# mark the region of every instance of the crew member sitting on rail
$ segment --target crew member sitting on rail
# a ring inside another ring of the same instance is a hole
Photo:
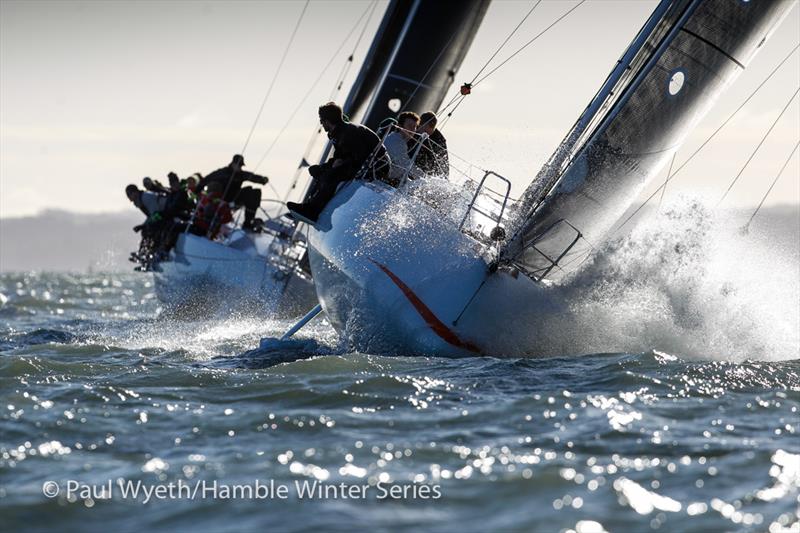
[[[387,151],[391,159],[391,169],[389,173],[388,181],[391,185],[396,186],[400,185],[402,180],[406,177],[413,179],[414,177],[411,172],[412,166],[412,162],[409,156],[409,149],[413,144],[414,134],[421,118],[414,112],[407,111],[399,114],[396,125],[391,133],[385,138],[384,143]]]
[[[423,172],[428,175],[448,179],[449,175],[449,160],[446,140],[440,131],[436,127],[438,120],[434,112],[430,111],[423,113],[420,117],[420,122],[417,128],[417,133],[424,133],[428,136],[424,141],[415,162],[416,166]],[[414,147],[411,151],[413,154]]]
[[[189,219],[195,203],[190,196],[192,194],[174,172],[170,172],[168,176],[169,180],[169,192],[167,195],[167,205],[165,211],[165,215],[169,216],[173,216],[185,221]]]
[[[126,194],[130,201],[147,216],[145,222],[134,227],[134,231],[141,232],[141,239],[138,251],[131,254],[131,260],[140,264],[139,270],[151,270],[154,264],[158,261],[166,259],[169,251],[174,245],[178,235],[185,226],[168,214],[168,197],[164,193],[140,190],[136,185],[131,184],[126,187]]]
[[[145,177],[142,181],[144,189],[147,191],[157,193],[167,193],[168,189],[158,180],[154,180],[149,177]]]
[[[186,190],[192,194],[196,194],[197,185],[200,180],[202,180],[202,175],[198,172],[182,180],[182,186],[184,186]]]
[[[152,216],[163,211],[166,207],[167,203],[167,198],[165,194],[140,190],[135,184],[131,184],[126,187],[125,191],[128,199],[148,217]]]
[[[231,163],[225,167],[215,170],[199,181],[196,188],[196,194],[200,195],[209,184],[215,182],[221,184],[220,191],[222,200],[226,202],[233,202],[236,207],[245,207],[245,216],[242,228],[253,232],[257,229],[254,224],[256,212],[261,202],[261,190],[250,186],[242,187],[243,181],[249,181],[264,185],[269,181],[267,177],[255,174],[241,169],[245,163],[242,155],[237,154],[233,156]]]
[[[201,197],[197,207],[193,224],[190,230],[193,234],[206,236],[213,240],[219,233],[222,225],[232,221],[233,219],[229,204],[223,200],[222,192],[222,184],[218,181],[212,181],[206,186],[206,191]]]
[[[315,223],[320,213],[335,194],[339,183],[357,178],[387,180],[391,161],[379,137],[370,129],[365,126],[344,121],[343,110],[335,103],[329,102],[318,108],[320,123],[328,135],[335,148],[332,158],[323,164],[310,166],[309,173],[315,179],[304,203],[286,202],[292,216],[297,220]]]

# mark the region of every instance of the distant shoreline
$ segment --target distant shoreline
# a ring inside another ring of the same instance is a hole
[[[138,247],[139,235],[132,231],[133,226],[142,223],[143,215],[134,209],[123,211],[93,214],[48,209],[34,216],[0,218],[0,272],[72,272],[76,273],[95,272],[132,272],[133,264],[128,261],[128,255]],[[797,240],[800,233],[800,205],[785,204],[762,208],[750,231],[755,235],[767,234],[771,237],[778,237],[788,245]],[[723,211],[737,221],[741,216],[741,224],[745,223],[754,209],[735,208]],[[648,206],[636,216],[638,220],[645,219],[656,206]]]

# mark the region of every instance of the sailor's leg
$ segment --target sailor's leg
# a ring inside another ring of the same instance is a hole
[[[244,207],[245,210],[244,227],[250,227],[256,215],[257,210],[260,205],[261,199],[261,190],[253,188],[248,186],[241,189],[236,198],[236,204]]]
[[[331,176],[323,176],[322,178],[315,180],[320,183],[313,197],[310,197],[306,204],[313,209],[316,214],[320,213],[335,194],[339,182]]]

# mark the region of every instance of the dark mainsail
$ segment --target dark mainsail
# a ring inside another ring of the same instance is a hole
[[[491,0],[393,0],[388,7],[381,26],[386,31],[379,31],[372,44],[364,67],[345,104],[345,112],[358,121],[375,130],[386,117],[394,117],[400,109],[421,112],[438,109],[452,83],[482,21]],[[369,94],[369,104],[363,115],[358,114]]]
[[[439,108],[470,46],[488,8],[491,0],[392,0],[387,7],[380,25],[343,107],[345,114],[353,120],[376,130],[384,119],[395,116],[402,110],[422,112]],[[321,161],[327,160],[332,146],[329,142],[321,157]],[[303,196],[306,200],[313,189],[307,188]],[[391,104],[398,104],[397,110],[392,108]]]
[[[536,279],[557,277],[577,267],[592,249],[590,243],[599,243],[650,180],[654,177],[724,90],[745,67],[793,4],[788,0],[664,0],[658,6],[567,137],[523,195],[512,237],[501,252],[501,262],[515,265]]]
[[[390,58],[396,43],[400,36],[414,4],[414,0],[393,0],[388,5],[356,79],[353,84],[343,107],[344,113],[351,117],[359,115],[373,93]]]

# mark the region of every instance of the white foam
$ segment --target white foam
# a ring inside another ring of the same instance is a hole
[[[576,353],[661,351],[684,356],[732,360],[780,360],[797,358],[800,341],[800,301],[797,246],[780,246],[777,241],[751,234],[743,236],[738,230],[743,221],[717,214],[695,201],[680,201],[661,214],[649,217],[628,235],[612,240],[597,253],[590,265],[559,289],[570,311],[569,316],[558,316],[538,332],[546,334],[538,340],[546,345],[556,331],[560,339],[552,347]],[[570,339],[570,346],[564,346],[563,338]]]

